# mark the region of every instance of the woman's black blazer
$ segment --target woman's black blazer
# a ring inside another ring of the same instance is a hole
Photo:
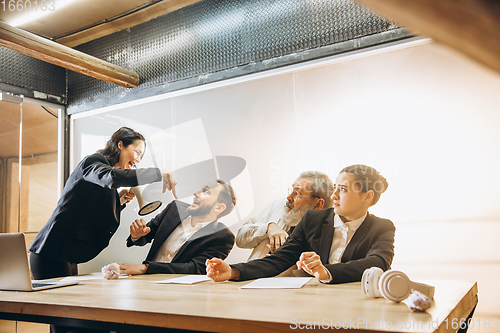
[[[121,208],[117,188],[122,187],[130,187],[160,181],[162,176],[158,168],[149,168],[133,170],[117,169],[113,168],[105,157],[99,153],[95,153],[84,158],[68,178],[56,208],[48,221],[38,234],[29,248],[31,252],[59,261],[75,263],[81,263],[91,260],[107,247],[111,238],[119,226]]]

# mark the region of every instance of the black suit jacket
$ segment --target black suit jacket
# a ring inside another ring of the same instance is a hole
[[[82,263],[94,258],[108,245],[111,238],[119,226],[121,209],[119,197],[116,188],[134,186],[162,180],[160,170],[156,168],[139,169],[135,170],[116,169],[112,167],[104,156],[99,153],[95,153],[84,158],[71,174],[66,183],[56,208],[48,221],[35,238],[29,249],[32,252],[63,262]]]
[[[158,251],[162,245],[182,221],[189,216],[187,209],[189,204],[179,201],[173,201],[159,214],[147,224],[151,229],[150,233],[133,242],[130,236],[127,240],[127,247],[137,245],[142,246],[150,242],[154,239],[146,259],[143,263],[148,264],[147,274],[153,274],[157,273],[168,274],[206,274],[205,261],[214,257],[225,259],[229,253],[233,246],[235,238],[233,233],[223,224],[216,221],[210,223],[196,232],[184,243],[170,263],[158,262],[152,261]]]
[[[395,227],[391,221],[368,214],[351,239],[344,252],[340,263],[334,264],[328,264],[334,229],[334,208],[322,210],[309,210],[283,245],[270,256],[240,264],[230,265],[240,271],[240,280],[246,280],[274,276],[284,271],[297,262],[302,252],[313,251],[320,255],[322,263],[330,272],[333,278],[330,283],[340,283],[360,281],[365,269],[375,266],[379,267],[385,271],[390,268],[394,254],[394,243]]]

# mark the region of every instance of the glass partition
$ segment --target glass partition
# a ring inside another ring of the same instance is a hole
[[[61,111],[54,105],[50,106],[35,104],[20,97],[0,92],[0,187],[0,232],[23,232],[26,236],[27,248],[47,221],[56,205],[60,186],[58,164],[62,163],[58,158],[59,145],[58,136],[58,118]],[[0,320],[0,332],[22,332],[45,333],[49,331],[49,325],[31,323]]]
[[[21,119],[21,103],[22,99],[18,97],[2,94],[2,99],[0,102],[0,112],[2,115],[0,122],[0,171],[1,175],[0,180],[0,188],[1,204],[0,226],[2,232],[16,232],[20,230],[21,223],[19,199],[20,178],[19,173],[19,164],[20,160],[19,156]]]
[[[45,225],[57,204],[58,195],[58,109],[45,106],[31,104],[24,102],[22,116],[22,148],[21,199],[20,203],[21,217],[21,231],[26,234],[27,243],[30,244],[38,232]]]
[[[2,232],[25,232],[28,246],[50,216],[57,202],[58,190],[58,109],[26,102],[20,97],[2,93],[2,101],[0,101],[0,111],[2,115],[0,122],[0,190],[0,194],[2,198],[0,227]]]

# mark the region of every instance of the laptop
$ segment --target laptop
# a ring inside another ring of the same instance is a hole
[[[43,280],[31,280],[30,268],[29,267],[24,233],[0,233],[0,290],[19,291],[36,291],[60,287],[78,284],[78,281],[66,282]]]

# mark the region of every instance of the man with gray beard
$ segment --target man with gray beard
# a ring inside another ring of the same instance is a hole
[[[321,172],[315,171],[307,171],[301,173],[289,189],[288,196],[285,198],[276,200],[263,209],[260,213],[246,221],[239,230],[236,237],[236,243],[239,248],[254,248],[248,260],[261,258],[273,252],[283,244],[307,211],[311,209],[324,209],[332,207],[333,183],[327,175]]]

